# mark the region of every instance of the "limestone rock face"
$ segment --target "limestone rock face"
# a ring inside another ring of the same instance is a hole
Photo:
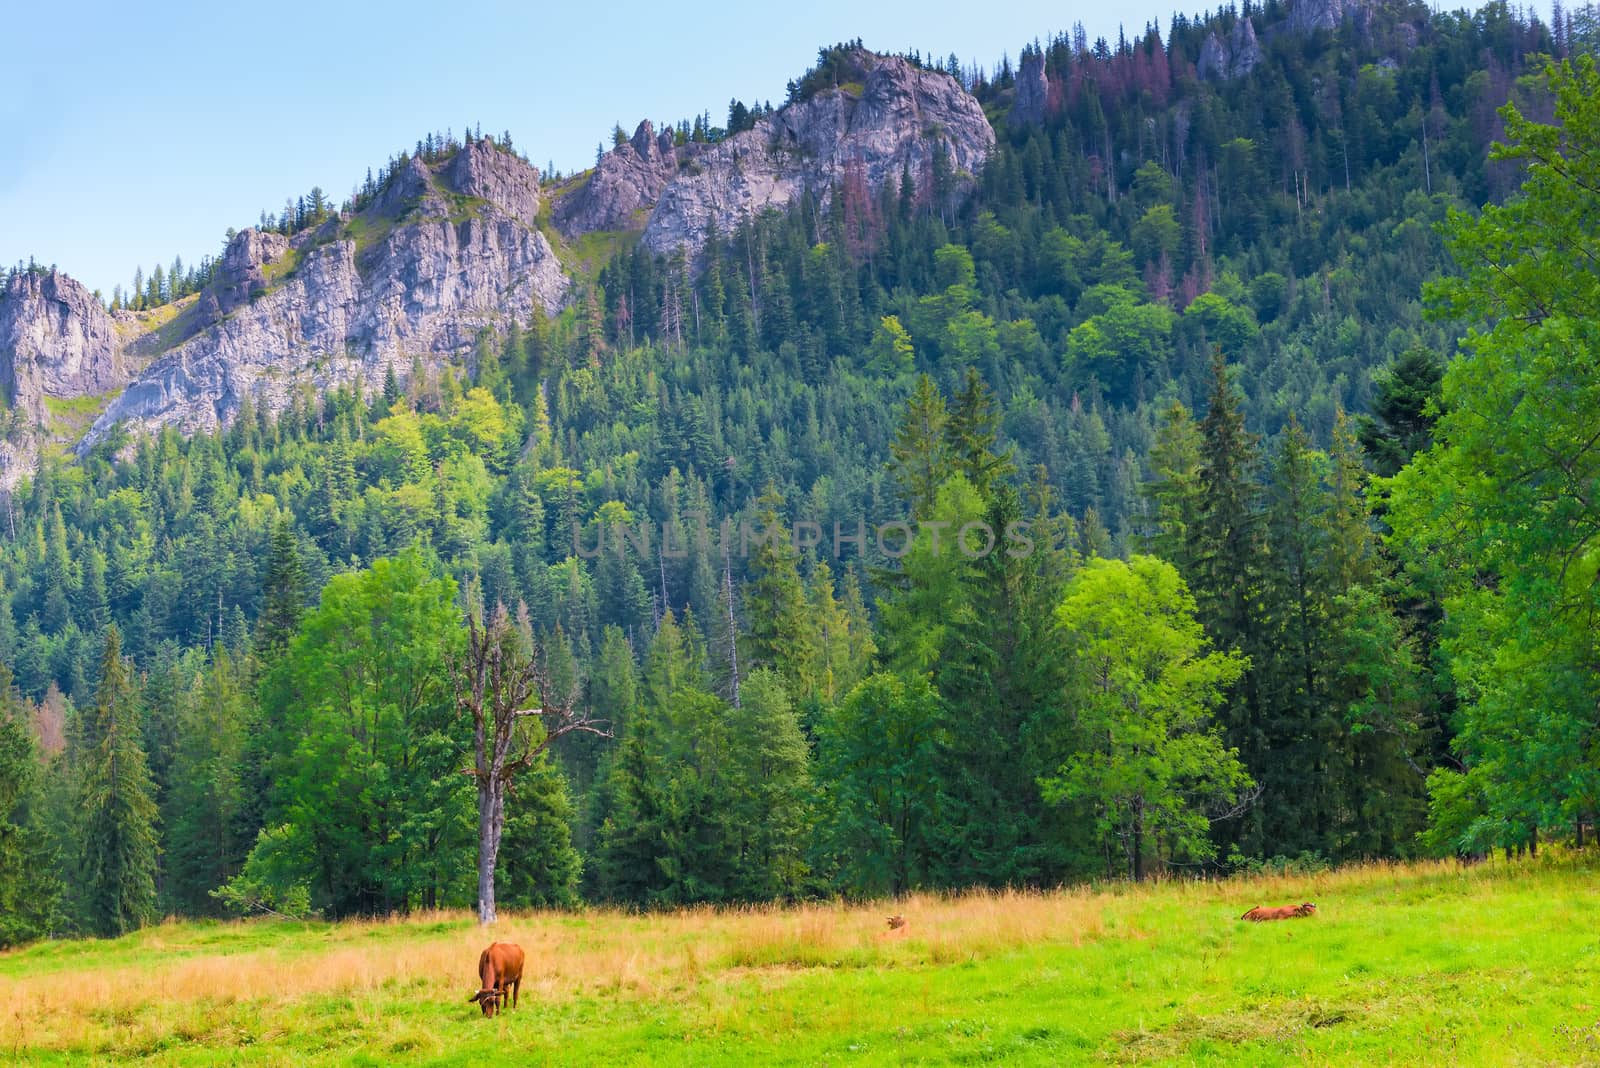
[[[1364,18],[1372,4],[1373,0],[1294,0],[1289,10],[1288,27],[1293,32],[1309,34],[1321,30],[1334,31],[1348,18]]]
[[[785,107],[758,121],[754,128],[714,143],[671,147],[643,123],[631,141],[605,154],[587,182],[567,195],[555,212],[557,224],[568,234],[636,228],[644,218],[643,245],[663,255],[680,248],[697,253],[712,225],[725,234],[766,208],[782,208],[809,190],[824,199],[849,175],[857,175],[872,191],[908,171],[920,188],[930,181],[936,153],[944,153],[952,174],[975,174],[994,146],[994,133],[976,100],[950,75],[915,68],[905,60],[858,51],[851,58],[851,71],[859,79]]]
[[[563,198],[554,211],[555,222],[562,231],[571,236],[589,232],[637,229],[641,224],[640,216],[654,205],[676,172],[677,166],[670,144],[664,149],[654,135],[651,123],[647,120],[640,123],[632,139],[602,156],[587,182]]]
[[[289,241],[280,234],[250,228],[236,235],[224,251],[217,281],[203,292],[199,301],[202,317],[207,321],[213,321],[249,301],[252,294],[266,287],[265,267],[285,254],[289,248]]]
[[[781,209],[804,195],[869,195],[909,174],[919,198],[959,199],[994,147],[995,135],[977,102],[955,78],[858,49],[836,64],[838,82],[757,121],[756,126],[717,143],[676,144],[674,133],[645,123],[577,183],[550,194],[526,161],[488,141],[475,141],[436,163],[410,157],[357,216],[338,215],[292,237],[252,228],[233,235],[204,291],[152,311],[110,313],[82,285],[55,271],[19,272],[0,293],[0,381],[15,410],[0,446],[0,489],[11,488],[32,469],[44,441],[75,444],[80,454],[126,430],[131,437],[170,426],[188,434],[227,426],[247,403],[273,413],[341,386],[376,393],[391,368],[404,380],[418,359],[428,368],[469,361],[481,335],[561,310],[572,284],[543,228],[551,222],[569,237],[597,231],[642,231],[640,239],[652,252],[697,254],[713,227],[725,233],[766,209]],[[1038,56],[1018,105],[1042,116],[1050,89]],[[94,403],[51,407],[48,399],[94,398]]]
[[[490,201],[503,213],[529,227],[535,226],[540,204],[539,171],[485,141],[480,140],[461,149],[445,167],[444,176],[451,190],[460,194]]]
[[[1246,76],[1262,63],[1263,55],[1252,21],[1241,17],[1234,25],[1225,44],[1216,33],[1210,33],[1203,44],[1195,69],[1200,77],[1216,80],[1229,80]]]
[[[68,398],[99,395],[122,385],[127,379],[122,347],[115,321],[90,291],[68,276],[53,270],[22,272],[15,276],[0,297],[0,383],[8,392],[12,405],[37,422],[45,417],[44,397]]]
[[[479,332],[558,310],[569,284],[546,238],[528,224],[539,205],[537,171],[489,144],[464,149],[434,172],[415,160],[359,219],[297,236],[293,241],[249,230],[237,236],[226,251],[220,278],[198,304],[199,329],[152,361],[93,423],[79,449],[91,447],[120,423],[132,432],[174,426],[186,433],[226,426],[249,395],[256,407],[278,412],[289,406],[297,391],[321,392],[356,383],[370,393],[379,389],[390,366],[404,380],[417,356],[429,365],[469,358]],[[477,198],[465,209],[451,207],[446,192]],[[267,283],[275,268],[285,273]]]
[[[1023,59],[1016,76],[1016,93],[1010,115],[1012,122],[1038,124],[1044,119],[1048,101],[1049,85],[1045,70],[1044,56],[1042,52],[1031,51]]]

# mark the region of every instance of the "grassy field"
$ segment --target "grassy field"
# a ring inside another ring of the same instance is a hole
[[[471,1003],[477,952],[489,939],[460,913],[389,922],[317,924],[279,922],[166,924],[120,940],[49,943],[0,955],[0,1063],[53,1064],[753,1064],[1140,1063],[1211,1064],[1600,1064],[1600,905],[1593,862],[1558,856],[1523,864],[1380,866],[1320,874],[1091,892],[918,897],[875,907],[816,906],[731,912],[534,914],[503,919],[492,936],[524,945],[529,962],[519,1009],[487,1021]],[[1256,926],[1236,919],[1248,906],[1315,900],[1317,917]],[[882,937],[886,910],[908,917],[905,938]]]

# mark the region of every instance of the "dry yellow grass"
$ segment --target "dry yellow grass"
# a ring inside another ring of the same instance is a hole
[[[529,955],[522,995],[545,1010],[584,998],[692,1007],[706,1029],[737,1028],[750,1011],[731,990],[774,989],[811,970],[842,972],[923,968],[982,961],[1025,948],[1058,947],[1064,952],[1106,939],[1132,943],[1211,928],[1257,904],[1416,892],[1419,885],[1494,877],[1488,868],[1463,872],[1451,864],[1367,865],[1314,875],[1269,876],[1216,883],[1169,881],[1139,887],[909,896],[886,904],[807,903],[795,906],[637,914],[605,910],[509,915],[487,933],[462,913],[420,914],[403,919],[306,925],[284,923],[164,924],[115,943],[73,943],[0,956],[0,1051],[110,1050],[135,1057],[193,1044],[212,1048],[273,1041],[292,1029],[297,1042],[323,1036],[331,1046],[349,1032],[425,1058],[439,1041],[424,1023],[394,1014],[397,1002],[449,1006],[475,990],[477,953],[490,939],[518,942]],[[891,912],[908,920],[903,937],[880,938]],[[847,1026],[859,1010],[846,1004],[838,1016]]]

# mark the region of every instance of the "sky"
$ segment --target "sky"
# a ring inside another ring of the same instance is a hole
[[[365,175],[433,129],[506,131],[535,164],[569,172],[592,165],[595,147],[619,121],[630,133],[641,118],[670,122],[708,110],[720,126],[730,98],[782,102],[787,80],[804,72],[823,45],[860,36],[869,48],[958,57],[991,70],[1000,57],[1082,20],[1090,36],[1114,38],[1120,21],[1132,36],[1151,20],[1168,27],[1172,8],[1153,5],[1145,12],[1088,0],[918,0],[817,0],[764,4],[703,0],[675,5],[618,0],[548,4],[396,0],[381,5],[287,0],[273,3],[173,0],[151,5],[90,2],[8,5],[0,33],[0,266],[30,259],[58,267],[108,296],[115,284],[129,285],[135,269],[220,253],[227,227],[242,228],[317,184],[340,202]]]

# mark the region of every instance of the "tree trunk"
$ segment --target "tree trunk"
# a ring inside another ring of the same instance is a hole
[[[495,876],[498,852],[504,825],[504,783],[492,776],[479,781],[478,796],[479,826],[478,873],[478,916],[481,926],[496,923]]]
[[[1145,876],[1145,869],[1143,853],[1144,826],[1143,813],[1143,800],[1135,803],[1132,851],[1133,855],[1133,875],[1135,883],[1143,883]]]

